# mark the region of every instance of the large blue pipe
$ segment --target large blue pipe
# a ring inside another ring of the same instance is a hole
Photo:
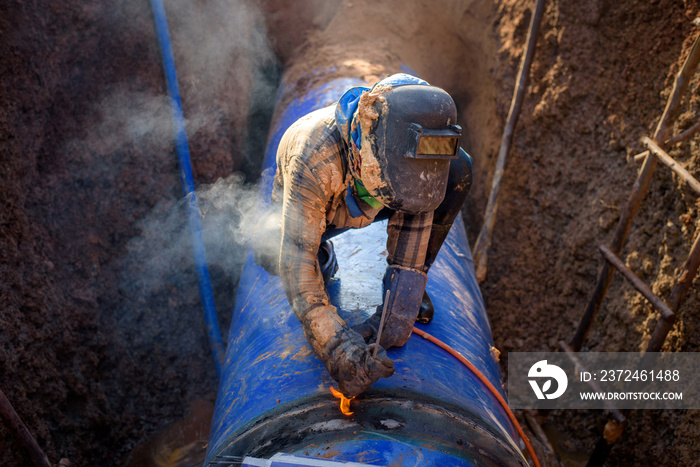
[[[181,181],[186,202],[189,229],[191,237],[200,294],[205,313],[205,319],[211,349],[219,376],[221,376],[222,366],[224,359],[224,351],[215,307],[202,234],[197,201],[183,114],[172,49],[166,15],[162,0],[151,0],[156,32],[161,49],[163,65],[170,97],[173,116],[176,150],[178,155]]]
[[[329,394],[332,379],[306,343],[301,325],[289,306],[281,281],[255,264],[251,253],[243,270],[231,324],[229,343],[212,425],[206,465],[222,465],[237,456],[269,457],[278,452],[343,461],[383,465],[527,465],[517,445],[517,433],[497,400],[471,372],[450,355],[422,338],[413,336],[404,347],[387,352],[397,368],[393,377],[381,380],[352,402],[353,415],[346,417],[339,412],[338,401]],[[493,343],[489,322],[476,279],[461,215],[454,225],[429,274],[427,289],[436,307],[434,322],[422,328],[464,354],[497,388],[502,388],[501,372],[491,350]],[[385,267],[386,221],[355,231],[350,231],[334,238],[340,269],[329,285],[329,296],[343,318],[352,325],[366,318],[381,301],[381,280]],[[312,88],[299,91],[300,83],[283,83],[278,93],[278,102],[265,159],[265,168],[274,168],[277,147],[284,131],[301,116],[335,102],[348,87],[364,83],[354,78],[326,78],[320,71],[311,80]],[[263,185],[261,206],[267,204],[272,186],[269,180]]]

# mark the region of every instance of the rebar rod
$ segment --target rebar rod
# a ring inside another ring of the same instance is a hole
[[[19,442],[29,454],[32,460],[33,464],[39,467],[51,467],[49,460],[38,444],[36,440],[26,427],[4,393],[0,389],[0,418],[4,419],[11,430],[16,436]]]
[[[690,138],[697,133],[700,129],[700,120],[684,131],[675,136],[670,138],[666,143],[666,147],[676,144]]]
[[[528,425],[533,432],[535,436],[540,442],[546,452],[550,456],[555,456],[556,452],[553,447],[549,439],[544,431],[542,427],[536,419],[534,415],[535,410],[524,410],[524,417]]]
[[[697,232],[696,238],[694,242],[688,257],[682,267],[678,278],[669,298],[670,307],[674,313],[678,311],[695,277],[700,266],[700,232]]]
[[[683,266],[669,298],[669,307],[676,315],[696,275],[700,264],[700,233],[695,240],[688,257]],[[673,326],[675,320],[669,320],[662,316],[656,325],[646,349],[646,352],[659,352],[661,349],[669,331]]]
[[[608,262],[616,268],[652,305],[656,309],[660,312],[664,318],[671,319],[675,314],[651,289],[630,270],[618,256],[613,253],[605,246],[600,246],[599,248],[605,259]]]
[[[567,344],[563,341],[559,341],[559,346],[579,371],[587,371],[585,367],[576,355],[576,352]],[[605,408],[610,411],[616,421],[622,424],[626,423],[626,418],[620,410],[613,404],[609,400],[605,400],[604,403]],[[595,391],[599,393],[603,392],[601,388],[596,381],[592,380],[586,383]]]
[[[528,34],[526,49],[521,61],[518,77],[507,119],[506,125],[503,133],[490,193],[481,230],[474,247],[474,263],[476,267],[476,274],[478,282],[482,282],[485,278],[486,274],[488,253],[491,243],[493,229],[498,206],[500,187],[508,153],[512,142],[514,130],[518,120],[528,80],[529,71],[534,55],[538,32],[542,17],[544,13],[545,0],[536,0],[535,6]]]

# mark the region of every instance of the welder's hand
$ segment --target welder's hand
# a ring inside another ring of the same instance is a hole
[[[352,327],[352,329],[360,335],[364,340],[368,344],[376,340],[377,334],[377,329],[379,324],[379,320],[374,321],[370,318],[363,322]]]
[[[373,354],[376,344],[367,345],[362,337],[350,329],[347,330],[346,338],[330,353],[329,368],[331,375],[339,384],[340,391],[347,397],[353,397],[362,393],[381,377],[390,377],[395,371],[393,361],[389,359],[384,349],[379,347],[375,358]]]
[[[424,272],[414,269],[395,266],[388,266],[383,282],[385,291],[389,290],[389,304],[385,303],[378,307],[375,313],[363,323],[354,327],[365,336],[370,335],[370,329],[374,329],[378,334],[383,310],[387,306],[380,344],[385,349],[403,346],[409,339],[414,325],[419,312],[428,276]]]
[[[363,392],[372,384],[382,377],[390,377],[394,372],[393,362],[388,358],[384,349],[379,348],[376,357],[372,357],[376,344],[368,345],[360,334],[349,328],[337,313],[335,307],[328,305],[314,308],[305,315],[303,321],[305,335],[316,355],[320,358],[331,375],[339,384],[340,391],[347,397],[353,397]]]

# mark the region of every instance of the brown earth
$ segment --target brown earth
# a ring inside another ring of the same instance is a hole
[[[159,426],[184,417],[193,401],[211,399],[218,382],[208,345],[186,231],[164,79],[148,1],[123,2],[7,0],[0,14],[0,185],[4,207],[0,210],[0,386],[52,460],[68,457],[77,465],[122,465],[134,445],[153,434]],[[608,242],[639,166],[631,158],[642,149],[638,139],[653,132],[679,67],[699,31],[690,23],[700,12],[700,1],[548,1],[527,92],[506,170],[487,277],[482,289],[504,366],[509,351],[556,350],[558,340],[570,340],[593,287],[600,262],[597,245]],[[196,180],[201,187],[236,172],[256,180],[280,62],[290,74],[307,72],[331,59],[341,74],[349,70],[372,80],[405,64],[455,96],[467,135],[466,147],[475,159],[475,187],[464,213],[472,243],[480,226],[496,155],[529,22],[532,3],[518,0],[425,2],[352,0],[342,2],[265,0],[262,13],[246,2],[168,0],[167,4]],[[626,263],[660,295],[666,299],[698,228],[697,197],[664,167],[659,167],[624,248]],[[609,465],[692,465],[700,456],[700,416],[697,411],[634,411],[623,438],[613,450]],[[226,334],[243,247],[222,225],[246,207],[217,204],[219,190],[249,193],[240,176],[202,191],[206,236],[222,330]],[[635,351],[643,348],[651,332],[650,306],[617,276],[586,345],[596,351]],[[606,421],[601,413],[560,411],[540,416],[571,452],[591,450]],[[700,296],[697,279],[663,350],[698,351]],[[6,428],[0,426],[0,465],[29,465],[29,461]],[[697,78],[692,81],[673,133],[695,123],[699,107]],[[698,177],[698,137],[672,148],[671,154]]]

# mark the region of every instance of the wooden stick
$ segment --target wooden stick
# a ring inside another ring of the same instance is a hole
[[[527,86],[529,71],[534,55],[538,31],[544,11],[545,0],[536,0],[536,3],[528,34],[526,50],[522,58],[518,78],[502,138],[483,225],[474,248],[474,262],[476,266],[476,274],[478,282],[482,282],[486,275],[488,251],[491,244],[492,233],[498,208],[498,200],[501,182],[514,131],[522,105],[524,93]]]
[[[665,148],[664,143],[668,138],[668,133],[670,130],[670,123],[676,112],[682,97],[689,83],[690,79],[694,73],[700,60],[700,35],[698,35],[688,56],[685,61],[674,82],[672,92],[656,129],[653,140]]]
[[[633,157],[634,162],[639,163],[643,163],[646,157],[649,156],[650,152],[649,150],[646,150],[634,156]]]
[[[700,182],[681,166],[677,162],[655,143],[649,138],[645,136],[642,138],[642,142],[648,147],[650,151],[672,170],[692,187],[696,192],[700,193]]]
[[[681,133],[673,137],[666,141],[664,147],[668,147],[673,145],[684,141],[695,135],[700,129],[700,120]],[[633,157],[633,160],[638,163],[642,162],[649,154],[649,150],[646,150],[638,154]]]
[[[4,419],[11,430],[17,437],[20,443],[26,450],[29,454],[34,464],[39,467],[51,467],[49,460],[38,444],[36,440],[26,427],[3,392],[0,389],[0,418]]]

